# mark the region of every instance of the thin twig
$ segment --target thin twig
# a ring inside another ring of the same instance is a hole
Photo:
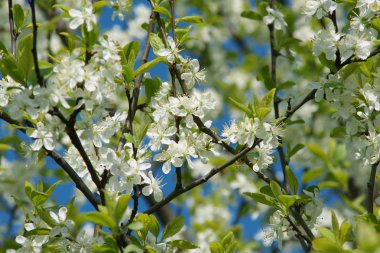
[[[272,23],[268,25],[270,40],[270,46],[271,70],[270,74],[271,76],[271,80],[275,88],[277,85],[277,71],[276,64],[277,58],[279,54],[276,48],[275,47],[275,33],[274,24]],[[286,165],[288,164],[286,160],[282,144],[283,144],[282,138],[280,136],[278,137],[279,145],[277,148],[279,154],[281,166],[284,178],[283,184],[286,191],[288,191],[288,180],[286,170]],[[278,119],[280,115],[279,114],[279,107],[280,101],[277,96],[277,91],[274,96],[273,103],[274,111],[275,115],[275,119]],[[269,0],[268,3],[270,7],[270,8],[274,8],[275,2],[275,0]]]
[[[180,189],[176,189],[165,198],[144,212],[144,213],[151,214],[155,212],[163,206],[165,205],[175,198],[184,193],[189,191],[194,188],[204,183],[205,183],[211,178],[243,157],[257,145],[256,141],[252,146],[244,149],[228,161],[218,167],[212,169],[212,170],[202,177],[195,180],[191,183],[184,187]]]
[[[44,148],[45,151],[49,157],[53,158],[53,159],[69,176],[75,184],[77,188],[81,191],[94,207],[95,209],[99,209],[97,207],[100,203],[97,199],[96,197],[79,176],[75,171],[66,161],[63,157],[56,152],[47,150]],[[12,119],[9,115],[4,112],[0,111],[0,119],[2,119],[8,123],[13,125],[20,126],[24,126],[31,127],[33,123],[27,122],[26,121],[26,125],[22,124],[16,120]],[[26,130],[22,128],[18,129],[24,133],[25,133]]]
[[[118,150],[121,150],[124,145],[125,145],[126,141],[125,136],[124,138],[124,133],[128,132],[133,126],[133,120],[136,113],[137,109],[139,109],[138,102],[142,80],[143,78],[143,74],[139,74],[135,79],[134,82],[134,86],[130,103],[130,107],[126,121],[124,126],[122,132],[123,133],[120,139],[118,147]],[[143,52],[140,63],[140,66],[147,62],[147,61],[151,47],[149,40],[151,34],[154,28],[154,20],[155,14],[152,10],[148,27],[147,36]]]
[[[15,28],[13,10],[13,5],[12,0],[8,0],[8,9],[9,21],[11,40],[11,52],[16,58],[17,54],[16,47],[17,34]]]
[[[44,81],[40,71],[38,60],[37,47],[37,30],[38,28],[36,20],[35,1],[36,0],[29,0],[29,2],[31,9],[32,20],[33,28],[33,43],[32,52],[33,56],[34,64],[35,71],[38,83],[42,86],[44,86]]]
[[[367,200],[367,209],[368,213],[373,214],[373,210],[374,192],[377,168],[379,164],[379,161],[374,164],[372,164],[371,168],[371,172],[369,180],[367,184],[368,191]]]

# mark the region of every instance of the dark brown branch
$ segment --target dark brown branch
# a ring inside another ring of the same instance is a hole
[[[125,133],[129,131],[133,128],[133,120],[136,113],[137,109],[139,109],[138,102],[143,75],[142,73],[135,78],[134,82],[134,86],[130,103],[129,113],[124,126],[122,132]],[[149,55],[149,52],[151,48],[149,40],[151,34],[154,28],[154,21],[155,13],[152,11],[150,18],[149,24],[148,28],[146,41],[141,59],[140,66],[146,63]],[[118,146],[118,150],[121,150],[122,148],[125,144],[126,140],[124,136],[125,135],[122,135]]]
[[[11,52],[16,58],[17,53],[16,48],[16,44],[17,36],[18,36],[15,29],[14,19],[13,10],[13,5],[12,0],[8,0],[8,10],[10,31],[11,39]]]
[[[341,68],[351,63],[358,62],[362,62],[366,61],[370,58],[374,56],[375,56],[380,53],[380,47],[378,47],[378,48],[371,52],[370,54],[366,59],[354,58],[354,55],[353,55],[346,60],[342,63],[341,62],[340,68]]]
[[[373,210],[374,192],[375,185],[376,175],[377,168],[379,164],[379,162],[374,163],[376,164],[372,164],[371,168],[371,172],[369,180],[367,184],[368,191],[367,196],[367,209],[368,213],[373,214]]]
[[[56,152],[47,150],[44,147],[44,149],[48,156],[50,156],[69,176],[75,184],[77,188],[81,191],[94,207],[96,209],[98,209],[99,202],[95,196],[71,166],[67,163],[65,159]],[[7,122],[7,123],[12,124],[18,126],[25,126],[25,125],[20,123],[17,121],[13,119],[7,114],[4,112],[0,111],[0,118]],[[33,125],[29,122],[27,122],[26,125],[27,127],[31,127]],[[25,133],[25,129],[20,128],[19,130]]]
[[[36,20],[35,1],[36,0],[29,0],[29,2],[31,9],[32,20],[33,28],[33,43],[32,52],[33,56],[34,64],[35,71],[38,83],[42,86],[44,86],[44,81],[40,71],[38,60],[37,47],[37,30],[38,28]]]
[[[257,143],[253,143],[255,144],[251,147],[246,148],[241,151],[228,161],[218,167],[214,168],[208,173],[202,177],[195,180],[191,183],[184,187],[180,189],[176,189],[165,198],[144,212],[144,213],[151,214],[155,212],[163,206],[164,206],[172,200],[182,194],[189,191],[194,188],[204,183],[205,183],[211,178],[243,157],[257,145]]]

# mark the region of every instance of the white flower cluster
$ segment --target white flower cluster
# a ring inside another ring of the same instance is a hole
[[[266,25],[273,24],[275,29],[278,30],[286,30],[287,25],[284,19],[284,16],[279,10],[271,8],[269,6],[266,8],[267,14],[263,19],[263,20]]]
[[[53,242],[53,244],[63,252],[79,252],[88,253],[92,252],[92,245],[96,242],[101,242],[101,237],[95,237],[89,234],[84,230],[81,230],[76,237],[73,236],[74,228],[74,221],[67,219],[67,207],[61,207],[57,213],[50,211],[49,214],[50,218],[55,225],[56,226],[51,227],[39,217],[31,215],[29,221],[24,226],[25,231],[29,232],[38,229],[44,229],[50,231],[48,235],[34,235],[26,237],[20,235],[16,237],[16,242],[22,246],[16,250],[7,250],[7,253],[39,253],[43,251],[43,246],[49,242]]]
[[[148,130],[147,135],[150,139],[149,144],[151,151],[161,151],[154,156],[154,160],[164,162],[162,171],[166,174],[170,172],[172,165],[176,167],[181,167],[186,160],[191,168],[192,166],[192,159],[196,158],[200,158],[202,162],[207,163],[209,150],[217,155],[211,137],[199,131],[197,126],[193,119],[194,116],[203,119],[208,111],[212,111],[215,107],[215,102],[210,92],[201,92],[194,89],[189,96],[185,95],[177,97],[171,96],[171,88],[169,84],[164,82],[160,90],[152,100],[152,106],[154,110],[152,114],[154,121]],[[179,117],[182,123],[177,130],[176,121]],[[211,121],[205,123],[206,127],[211,127]],[[178,136],[178,142],[174,141],[174,136]]]
[[[273,152],[275,148],[279,145],[278,138],[283,136],[283,130],[281,126],[276,124],[271,124],[266,122],[260,121],[256,118],[245,117],[244,120],[240,121],[237,124],[234,120],[229,126],[225,126],[222,135],[228,143],[237,143],[241,145],[246,145],[251,147],[257,139],[262,139],[259,145],[255,147],[254,151],[258,154],[255,165],[253,166],[253,170],[257,172],[259,170],[268,168],[273,162]]]
[[[353,56],[356,56],[363,60],[368,58],[374,46],[372,41],[377,39],[377,31],[372,26],[371,21],[379,9],[380,11],[378,1],[366,0],[358,1],[357,6],[359,13],[351,17],[350,22],[350,28],[346,33],[337,32],[336,28],[330,18],[325,20],[325,29],[319,31],[315,37],[313,45],[313,53],[317,56],[323,53],[325,54],[327,60],[335,61],[337,49],[340,53],[340,60],[342,63]],[[337,9],[337,2],[330,0],[310,0],[306,2],[306,7],[304,14],[311,16],[315,15],[319,20],[326,16],[331,18],[331,14]]]
[[[70,29],[75,29],[84,24],[85,24],[88,31],[92,31],[97,22],[96,16],[93,12],[93,7],[91,1],[87,0],[82,0],[81,5],[81,10],[71,9],[69,11],[69,15],[73,18],[70,23],[69,25]]]
[[[292,217],[285,214],[280,210],[276,210],[271,216],[270,219],[270,223],[268,227],[264,228],[260,234],[258,239],[262,239],[265,246],[270,246],[277,239],[280,249],[282,246],[282,241],[294,236],[294,231],[289,220],[291,218],[292,223],[297,225],[297,221]],[[310,202],[305,206],[301,210],[303,219],[306,223],[309,228],[312,229],[318,224],[317,222],[322,214],[323,208],[323,204],[322,200],[318,198],[319,194],[318,188],[316,188],[312,191],[304,190],[304,192],[307,196],[311,198]]]
[[[371,165],[379,161],[380,157],[380,135],[374,126],[376,126],[378,121],[377,116],[380,111],[380,91],[375,85],[365,84],[361,87],[358,86],[355,80],[347,79],[344,86],[342,84],[335,87],[320,87],[316,93],[316,102],[326,99],[335,110],[333,117],[344,120],[346,127],[346,138],[345,140],[347,149],[352,155],[352,157],[361,162],[365,166]],[[337,74],[328,78],[324,83],[342,83],[341,77]]]

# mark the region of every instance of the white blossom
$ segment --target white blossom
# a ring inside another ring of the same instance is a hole
[[[38,151],[39,150],[44,146],[47,150],[53,150],[55,146],[54,142],[53,135],[45,126],[42,122],[38,122],[37,124],[37,128],[29,135],[30,137],[35,139],[34,141],[31,145],[32,150]]]
[[[268,13],[263,19],[263,20],[266,25],[273,24],[275,29],[278,30],[286,30],[287,25],[284,19],[284,15],[278,10],[277,9],[273,9],[268,6],[266,9],[267,13]]]
[[[88,31],[92,31],[93,30],[93,26],[96,25],[97,21],[96,17],[93,12],[93,9],[91,1],[86,0],[82,0],[82,3],[81,10],[71,9],[69,11],[69,15],[73,18],[69,24],[70,29],[75,29],[84,24],[86,24],[86,27]]]
[[[329,0],[308,0],[305,5],[305,9],[304,12],[306,15],[313,16],[315,13],[318,19],[322,19],[323,15],[325,15],[325,13],[327,13],[331,14],[337,7],[337,5],[335,1]]]
[[[176,44],[172,37],[168,36],[167,40],[169,45],[168,44],[169,48],[166,48],[158,50],[157,55],[162,56],[167,58],[168,62],[172,64],[175,63],[175,59],[179,57],[179,54],[180,50],[178,49]]]
[[[145,196],[149,196],[153,193],[154,198],[157,202],[162,200],[163,196],[162,190],[161,190],[160,186],[161,180],[159,179],[155,179],[152,173],[152,171],[149,171],[147,176],[144,174],[142,174],[142,175],[144,179],[143,183],[149,185],[144,186],[142,190],[142,192]]]
[[[200,69],[199,63],[197,59],[193,59],[183,64],[187,66],[187,67],[185,72],[181,74],[181,77],[184,81],[185,79],[186,86],[189,90],[190,89],[194,86],[196,82],[200,82],[205,80],[205,71]]]

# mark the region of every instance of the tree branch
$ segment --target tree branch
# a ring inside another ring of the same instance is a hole
[[[50,156],[69,176],[75,184],[77,188],[81,191],[94,207],[95,209],[99,209],[97,207],[100,203],[92,192],[78,175],[72,167],[67,163],[65,159],[56,152],[47,150],[44,147],[44,149],[48,156]],[[0,111],[0,118],[10,124],[22,127],[26,125],[20,123],[16,120],[12,119],[9,115],[2,111]],[[32,124],[33,123],[27,122],[26,126],[31,128]],[[25,133],[25,129],[20,128],[19,130]]]
[[[33,45],[32,52],[33,56],[34,64],[35,71],[38,83],[42,86],[44,86],[44,81],[42,75],[41,75],[38,61],[37,46],[37,28],[38,30],[36,19],[35,4],[35,0],[29,0],[29,2],[31,9],[32,20],[33,28]]]
[[[165,198],[144,212],[144,213],[151,214],[155,212],[163,206],[165,205],[178,196],[183,194],[183,193],[187,192],[196,187],[204,183],[205,183],[211,178],[243,157],[250,151],[258,144],[258,140],[250,147],[244,149],[228,161],[224,163],[218,167],[214,168],[208,173],[202,177],[195,180],[191,183],[184,187],[180,189],[176,189]]]
[[[369,180],[367,184],[368,191],[367,196],[367,209],[368,213],[373,214],[373,210],[374,192],[377,168],[379,164],[379,161],[374,164],[372,164],[371,168],[371,172]]]
[[[123,133],[120,139],[118,147],[118,151],[119,149],[120,151],[125,144],[126,140],[123,134],[129,131],[128,130],[128,129],[132,129],[132,125],[134,117],[136,113],[137,109],[139,109],[138,102],[139,95],[140,93],[140,89],[143,77],[142,73],[135,78],[134,83],[134,87],[132,93],[132,97],[130,102],[130,106],[127,119],[123,128],[122,133]],[[140,63],[140,66],[147,62],[147,61],[151,47],[149,40],[151,34],[154,28],[154,21],[155,13],[152,11],[149,22],[146,41]]]
[[[17,36],[15,28],[13,10],[13,5],[12,0],[8,0],[8,9],[9,21],[11,40],[11,52],[16,58],[17,53],[16,48],[16,44]]]

